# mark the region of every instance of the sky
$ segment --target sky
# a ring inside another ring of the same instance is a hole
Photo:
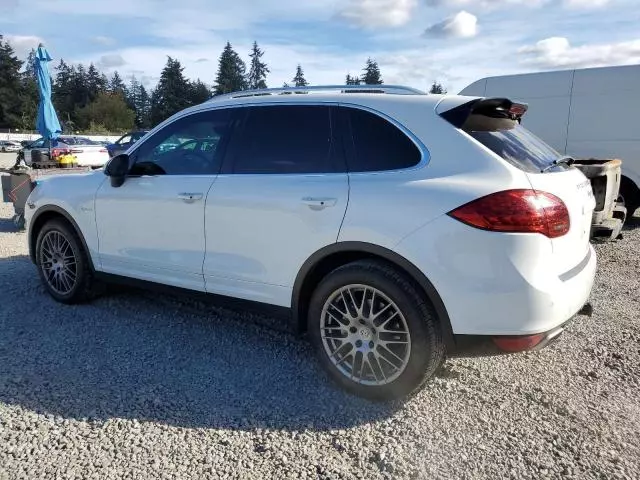
[[[296,64],[300,63],[310,84],[342,84],[347,74],[359,75],[368,56],[379,63],[385,83],[407,85],[426,90],[434,80],[442,83],[450,93],[456,93],[473,81],[487,76],[536,71],[640,63],[640,0],[166,0],[0,0],[0,32],[22,58],[40,42],[44,42],[55,61],[94,63],[108,75],[116,69],[124,78],[134,75],[148,86],[154,86],[169,55],[181,61],[187,77],[213,85],[222,48],[228,40],[247,63],[252,42],[256,40],[265,53],[263,59],[269,67],[268,85],[278,87],[294,78]]]

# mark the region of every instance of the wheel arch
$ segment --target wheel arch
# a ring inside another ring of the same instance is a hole
[[[294,323],[299,333],[304,333],[306,329],[306,318],[310,300],[316,285],[329,273],[340,266],[351,262],[363,259],[376,259],[391,265],[408,276],[432,304],[437,314],[447,348],[455,345],[454,337],[449,316],[445,306],[439,294],[428,278],[410,261],[393,251],[380,246],[363,242],[349,241],[336,243],[321,249],[308,258],[300,269],[295,281],[293,289],[291,307]]]
[[[36,264],[36,245],[38,234],[47,221],[57,218],[66,221],[74,230],[80,240],[88,258],[91,270],[95,271],[93,261],[87,244],[83,234],[77,223],[69,213],[62,208],[55,205],[47,205],[39,207],[33,215],[29,223],[28,234],[29,255],[32,262]]]

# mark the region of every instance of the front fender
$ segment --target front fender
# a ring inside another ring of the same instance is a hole
[[[30,255],[34,259],[35,242],[39,229],[46,219],[56,215],[64,217],[76,230],[93,266],[97,268],[98,250],[98,240],[95,216],[95,199],[96,191],[106,178],[100,171],[95,173],[63,175],[40,180],[27,200],[27,207],[25,211],[25,218],[27,227]]]
[[[94,258],[98,258],[97,254],[97,250],[92,251],[81,228],[73,217],[61,207],[54,205],[44,205],[34,212],[29,223],[28,228],[29,256],[34,265],[36,262],[35,250],[38,232],[48,219],[58,217],[62,217],[72,225],[81,241],[83,247],[88,256],[91,268],[95,270]]]

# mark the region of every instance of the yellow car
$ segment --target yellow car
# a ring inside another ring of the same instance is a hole
[[[69,154],[65,154],[58,156],[56,160],[60,168],[72,168],[77,166],[77,158],[75,155]]]

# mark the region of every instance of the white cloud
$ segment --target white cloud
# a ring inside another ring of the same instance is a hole
[[[96,36],[91,38],[91,41],[96,44],[104,46],[111,46],[116,44],[116,40],[114,38],[106,36]]]
[[[564,0],[564,5],[570,8],[598,8],[603,7],[609,4],[611,0]]]
[[[605,44],[596,44],[577,46],[572,46],[566,37],[551,37],[539,41],[534,45],[522,47],[518,51],[523,57],[523,63],[542,68],[577,68],[640,63],[640,39],[624,42]]]
[[[487,9],[491,9],[510,6],[519,6],[538,7],[552,0],[427,0],[427,5],[438,7],[442,6],[450,8],[471,7]],[[600,0],[591,0],[595,2]]]
[[[477,25],[477,17],[463,10],[456,14],[442,21],[432,25],[426,29],[425,34],[427,36],[449,37],[460,38],[470,38],[476,36],[478,30]]]
[[[99,68],[109,69],[121,67],[127,63],[124,59],[121,54],[107,54],[101,56],[97,64]]]
[[[414,10],[417,5],[417,0],[347,0],[347,5],[340,11],[339,16],[354,24],[366,27],[396,27],[404,25],[409,21]]]
[[[427,5],[434,7],[458,8],[465,7],[469,7],[480,8],[488,10],[502,8],[519,6],[536,8],[551,3],[560,3],[564,6],[570,8],[582,9],[598,8],[611,4],[611,0],[427,0]]]
[[[12,47],[19,58],[23,58],[33,49],[37,48],[40,43],[44,43],[44,41],[41,37],[35,36],[13,35],[5,35],[4,38]]]

